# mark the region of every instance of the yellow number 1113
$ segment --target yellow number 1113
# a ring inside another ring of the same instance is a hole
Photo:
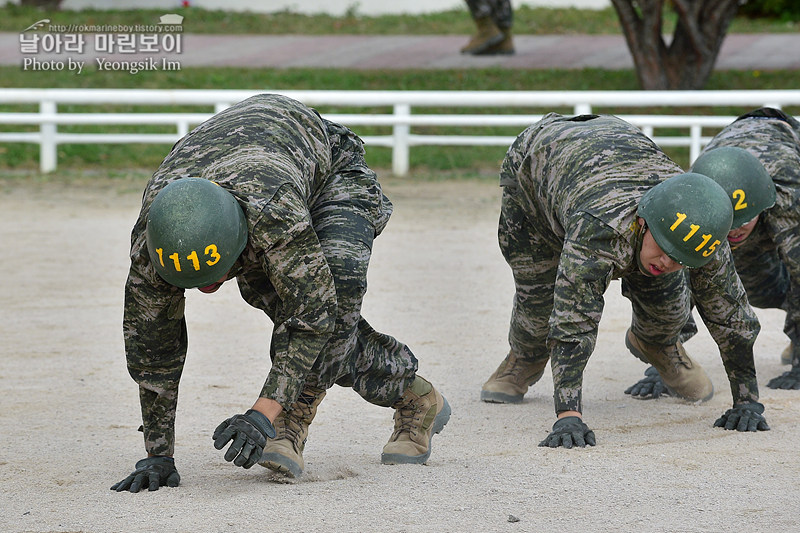
[[[205,249],[203,254],[210,258],[204,262],[209,266],[212,266],[222,259],[215,244],[210,244]],[[194,250],[185,257],[191,264],[195,271],[199,271],[201,267],[199,257],[196,250]],[[182,272],[180,258],[177,252],[176,252],[166,257],[172,260],[175,270],[178,272]],[[162,248],[157,248],[156,251],[158,255],[161,266],[165,266]]]

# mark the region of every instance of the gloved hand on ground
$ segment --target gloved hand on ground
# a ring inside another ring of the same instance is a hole
[[[180,482],[180,476],[177,471],[172,457],[160,456],[155,456],[139,460],[135,466],[136,470],[123,480],[113,485],[110,489],[119,492],[127,490],[136,494],[145,484],[149,491],[155,491],[161,486],[177,487]]]
[[[764,410],[764,405],[758,402],[750,402],[733,407],[726,411],[720,418],[715,421],[714,427],[722,427],[727,430],[735,430],[743,432],[748,431],[765,431],[770,429],[763,414]]]
[[[669,390],[665,385],[658,372],[653,366],[649,366],[645,372],[646,377],[626,389],[624,393],[638,399],[658,399],[661,395],[668,396],[672,396]]]
[[[586,445],[595,446],[596,444],[595,436],[592,430],[577,416],[568,416],[558,420],[554,423],[552,432],[548,436],[548,437],[539,443],[539,447],[548,447],[555,448],[561,446],[568,449],[574,446],[585,447]]]

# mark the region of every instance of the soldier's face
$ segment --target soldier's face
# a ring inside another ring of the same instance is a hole
[[[727,238],[731,246],[739,245],[751,235],[758,221],[759,217],[758,214],[755,218],[738,228],[733,229],[728,233]]]
[[[207,286],[198,288],[199,291],[205,294],[210,294],[216,292],[221,286],[228,278],[228,273],[219,280],[217,282]]]
[[[639,257],[642,267],[650,274],[654,276],[675,272],[684,267],[672,259],[661,249],[653,238],[649,228],[643,238]],[[645,223],[641,219],[639,223]]]

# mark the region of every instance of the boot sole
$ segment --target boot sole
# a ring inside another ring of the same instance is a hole
[[[267,453],[262,455],[259,464],[264,467],[291,478],[299,478],[303,471],[303,469],[295,462],[277,453]]]
[[[451,409],[447,400],[443,397],[444,404],[442,409],[435,417],[433,424],[431,436],[429,440],[427,453],[415,456],[411,456],[399,454],[391,454],[381,453],[381,464],[423,464],[429,459],[431,452],[433,435],[440,433],[449,420],[451,415]]]
[[[687,397],[678,393],[665,382],[662,376],[662,381],[670,396],[692,402],[705,402],[711,399],[714,395],[714,387],[712,382],[711,392],[706,397],[699,399]],[[626,346],[634,356],[641,360],[650,364],[644,354],[636,348],[633,345],[629,340],[628,335],[626,331],[625,342]]]
[[[488,391],[482,390],[480,396],[481,401],[489,403],[512,404],[518,404],[523,402],[524,395],[510,395],[505,393]]]

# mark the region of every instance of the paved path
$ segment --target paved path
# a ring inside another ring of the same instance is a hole
[[[571,69],[592,68],[625,69],[634,67],[624,37],[612,35],[522,35],[514,37],[517,53],[511,56],[466,56],[458,53],[469,37],[456,35],[396,36],[334,35],[326,36],[284,35],[225,35],[183,34],[182,53],[163,54],[164,58],[180,62],[182,68],[198,66],[230,66],[260,68],[322,67],[364,69],[455,69],[492,67],[540,69],[553,68]],[[740,70],[800,69],[800,33],[790,34],[730,34],[724,43],[715,68],[724,70]],[[98,57],[114,60],[130,60],[148,57],[137,54],[119,54],[97,53],[92,46],[92,34],[86,34],[87,44],[82,54],[36,55],[39,60],[66,60],[70,57],[93,64]],[[32,57],[20,52],[19,33],[0,33],[0,65],[22,65],[25,57]]]

